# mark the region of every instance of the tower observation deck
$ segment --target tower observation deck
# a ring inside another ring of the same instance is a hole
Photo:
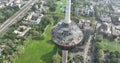
[[[71,0],[66,0],[67,2],[66,6],[66,10],[65,19],[62,20],[55,25],[52,30],[51,33],[52,41],[53,39],[54,43],[60,46],[64,49],[68,49],[80,43],[83,37],[83,33],[82,32],[75,22],[74,22],[70,19],[71,7]]]

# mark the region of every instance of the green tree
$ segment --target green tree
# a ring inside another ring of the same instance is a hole
[[[13,51],[12,48],[8,46],[6,46],[3,51],[3,55],[7,55],[5,56],[10,55],[14,52]]]
[[[102,59],[104,55],[104,54],[103,50],[99,50],[97,53],[97,58]]]
[[[11,55],[9,58],[9,59],[11,63],[15,63],[16,58],[15,58]]]
[[[100,42],[96,42],[95,45],[95,62],[98,63],[102,63],[104,54],[103,47],[103,46]]]
[[[1,63],[10,63],[9,60],[3,60],[3,62]]]
[[[19,56],[21,54],[24,53],[24,46],[23,45],[19,45],[19,47],[18,45],[16,49]]]
[[[97,42],[95,44],[95,51],[98,51],[102,49],[103,51],[103,45],[101,43]]]
[[[55,54],[57,55],[54,55],[52,59],[53,61],[53,63],[61,63],[61,56],[59,54]]]
[[[0,13],[0,23],[2,23],[4,19],[5,18],[1,12]]]
[[[100,42],[103,40],[103,35],[97,35],[96,38],[97,41]]]
[[[112,58],[110,63],[120,63],[120,59],[118,58]]]
[[[50,11],[55,11],[56,9],[56,2],[55,4],[56,0],[47,0],[46,5],[50,7]]]

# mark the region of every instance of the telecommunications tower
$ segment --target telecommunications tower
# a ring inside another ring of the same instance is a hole
[[[70,19],[71,9],[71,0],[66,0],[67,2],[66,7],[65,18],[66,19],[62,20],[55,25],[51,31],[51,37],[55,44],[61,48],[62,50],[62,63],[67,63],[68,50],[72,48],[78,44],[80,43],[83,38],[83,33],[82,32],[75,22],[74,22]]]

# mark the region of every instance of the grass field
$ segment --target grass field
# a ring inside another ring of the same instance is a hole
[[[120,43],[114,41],[110,42],[109,40],[105,39],[101,42],[103,45],[105,50],[114,51],[119,51],[120,53]]]
[[[49,40],[51,39],[50,34],[51,28],[53,27],[53,23],[49,25],[46,27],[44,34],[43,32],[44,40],[30,40],[29,38],[29,42],[30,42],[25,48],[25,53],[20,56],[16,61],[16,63],[52,63],[52,58],[55,53],[56,49],[54,44],[52,44]],[[58,13],[62,13],[61,12],[60,8],[65,6],[66,0],[62,0],[58,2],[55,3],[57,4],[56,11],[54,12]]]
[[[44,38],[45,36],[44,40],[29,40],[30,42],[25,48],[25,53],[21,55],[18,59],[17,61],[16,59],[16,63],[52,63],[52,57],[55,53],[55,48],[54,44],[53,44],[49,42],[50,38],[50,33],[52,25],[53,24],[51,24],[47,26],[44,33],[43,34]]]

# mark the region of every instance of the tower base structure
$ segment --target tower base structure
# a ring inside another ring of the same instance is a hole
[[[67,63],[68,55],[68,50],[62,50],[62,63]]]

